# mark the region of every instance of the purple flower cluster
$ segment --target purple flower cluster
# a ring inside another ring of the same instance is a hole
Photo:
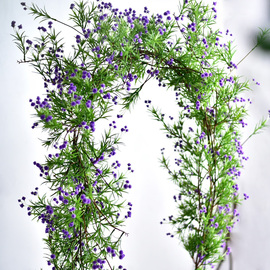
[[[86,204],[90,204],[91,203],[91,199],[87,198],[86,198],[85,194],[82,194],[81,197],[83,203]]]
[[[105,260],[101,260],[99,257],[97,260],[93,261],[92,269],[103,269],[103,265],[107,262]]]

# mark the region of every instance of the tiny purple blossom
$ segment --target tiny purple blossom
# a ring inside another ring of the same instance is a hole
[[[50,115],[46,118],[46,122],[48,122],[52,120],[52,116]]]

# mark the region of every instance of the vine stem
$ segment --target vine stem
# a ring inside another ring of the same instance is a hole
[[[237,67],[244,59],[245,61],[245,57],[246,59],[249,55],[249,54],[253,53],[251,52],[256,49],[258,45],[258,43],[249,51],[250,52],[246,54],[237,64]]]
[[[116,227],[109,221],[105,215],[104,215],[103,214],[98,207],[95,201],[93,201],[94,204],[96,208],[101,215],[102,216],[104,216],[104,217],[106,220],[110,225],[110,226],[119,231],[123,233],[128,236],[128,233],[127,233],[120,229]]]

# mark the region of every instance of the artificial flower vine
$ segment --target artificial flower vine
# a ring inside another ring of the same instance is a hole
[[[246,159],[242,148],[240,128],[245,126],[244,117],[247,113],[246,101],[238,95],[249,88],[248,82],[242,82],[233,72],[237,67],[232,58],[234,53],[231,42],[223,39],[222,33],[214,28],[216,16],[216,2],[211,6],[192,0],[184,0],[178,14],[167,11],[162,14],[148,16],[149,10],[145,7],[144,16],[131,9],[122,12],[105,3],[90,6],[83,1],[71,5],[71,18],[75,26],[60,21],[35,5],[28,8],[24,2],[20,4],[37,18],[47,22],[47,28],[39,25],[40,37],[33,41],[27,38],[19,24],[14,36],[16,44],[24,56],[20,63],[30,63],[42,77],[47,94],[43,101],[40,97],[29,101],[35,109],[38,120],[32,125],[33,129],[40,125],[48,132],[50,137],[42,145],[58,149],[57,153],[48,155],[44,164],[33,162],[40,169],[40,175],[53,192],[52,199],[48,200],[45,195],[28,205],[28,213],[46,224],[47,237],[45,241],[50,252],[46,259],[53,269],[124,269],[122,265],[114,267],[110,259],[117,256],[122,260],[125,255],[121,247],[122,236],[126,233],[122,226],[125,219],[131,217],[132,204],[121,201],[124,192],[132,187],[129,181],[118,169],[121,165],[115,157],[120,141],[120,134],[129,131],[125,125],[116,133],[116,121],[112,121],[105,130],[97,127],[117,111],[117,119],[124,117],[118,105],[123,109],[129,109],[138,98],[143,86],[152,78],[156,78],[160,86],[166,86],[175,92],[179,113],[178,119],[173,123],[165,121],[165,114],[148,104],[149,110],[156,120],[161,122],[168,138],[173,140],[173,147],[177,155],[173,166],[169,164],[163,148],[161,163],[168,171],[171,178],[177,186],[179,194],[173,198],[178,203],[179,214],[161,222],[170,222],[193,260],[195,269],[205,269],[223,261],[225,255],[230,253],[229,241],[230,233],[238,219],[237,205],[242,201],[236,180],[241,175],[242,161]],[[53,27],[54,23],[59,23],[74,30],[73,56],[65,54],[65,47],[59,35]],[[267,125],[263,119],[255,129],[253,135]],[[25,196],[18,200],[24,208]],[[130,163],[127,163],[127,171],[132,171]],[[268,31],[262,31],[263,39]],[[126,212],[122,213],[124,206],[128,208]],[[17,26],[14,20],[11,27]]]
[[[66,57],[64,53],[64,45],[58,39],[58,34],[53,27],[53,19],[48,21],[48,29],[43,26],[39,27],[41,35],[34,43],[22,33],[16,32],[16,43],[23,54],[23,62],[30,62],[42,77],[47,94],[43,100],[39,97],[34,100],[30,99],[30,103],[35,109],[38,120],[32,125],[33,129],[40,125],[49,133],[49,138],[42,144],[47,147],[52,146],[58,150],[56,154],[49,154],[44,164],[33,162],[40,169],[40,175],[53,192],[52,199],[48,200],[45,195],[28,206],[28,214],[37,218],[47,225],[45,231],[48,235],[46,243],[51,253],[47,256],[48,265],[52,265],[53,269],[99,269],[105,266],[109,269],[114,269],[108,258],[118,256],[120,260],[126,256],[120,246],[121,238],[126,233],[121,226],[124,220],[131,217],[132,203],[121,201],[124,192],[131,188],[131,183],[119,169],[122,165],[115,157],[120,141],[120,135],[113,130],[117,129],[116,121],[112,121],[104,131],[96,127],[99,122],[110,117],[110,113],[117,104],[117,92],[131,80],[130,73],[117,84],[115,77],[121,72],[125,72],[122,67],[117,68],[112,65],[114,53],[110,54],[108,49],[104,43],[104,37],[99,25],[101,20],[95,7],[87,9],[86,4],[82,2],[76,5],[70,5],[73,12],[71,17],[76,24],[78,29],[74,28],[80,35],[75,36],[74,56]],[[21,3],[36,16],[51,19],[47,13],[34,5],[30,9]],[[82,21],[83,12],[88,12],[86,21]],[[131,164],[127,163],[126,171],[132,171]],[[128,132],[127,126],[122,126],[121,132]],[[123,207],[129,208],[123,213]],[[117,119],[124,115],[118,114]],[[119,269],[124,267],[119,265]]]

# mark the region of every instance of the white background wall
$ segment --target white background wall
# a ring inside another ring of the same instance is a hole
[[[23,24],[23,28],[30,37],[38,35],[38,22],[21,9],[20,0],[2,0],[0,12],[1,31],[0,33],[1,75],[0,121],[1,125],[0,146],[0,211],[1,215],[0,230],[1,241],[0,250],[0,270],[27,270],[50,269],[43,258],[44,246],[41,238],[45,236],[43,224],[32,221],[24,209],[20,209],[17,199],[24,195],[31,199],[30,192],[42,182],[37,169],[32,161],[43,162],[45,153],[38,138],[47,137],[38,129],[32,130],[31,126],[35,119],[30,117],[34,111],[30,106],[29,99],[43,94],[43,83],[40,77],[28,66],[24,64],[19,65],[15,62],[22,57],[12,41],[13,30],[10,25],[12,20]],[[169,149],[172,145],[163,143],[164,137],[158,124],[152,120],[144,104],[144,100],[150,99],[157,104],[169,105],[173,95],[158,87],[156,82],[151,82],[142,92],[141,100],[135,106],[131,117],[128,113],[121,121],[128,126],[129,132],[122,137],[125,143],[117,157],[125,163],[131,162],[135,172],[130,178],[133,186],[127,198],[134,205],[132,219],[128,220],[126,229],[130,235],[122,241],[126,256],[123,263],[129,270],[162,270],[169,269],[193,270],[193,265],[187,253],[176,239],[172,239],[165,235],[171,228],[165,225],[161,226],[158,222],[175,211],[172,196],[177,193],[174,186],[168,179],[166,171],[159,167],[160,149],[165,146]],[[270,152],[270,127],[264,133],[255,137],[244,145],[244,153],[250,157],[239,181],[240,190],[251,197],[239,208],[241,220],[232,234],[232,249],[235,269],[256,270],[269,270],[270,235],[269,224],[270,200],[269,196],[270,186],[269,160]],[[224,0],[217,3],[220,27],[224,32],[228,28],[234,35],[238,50],[235,56],[235,62],[240,61],[253,46],[258,27],[270,27],[269,4],[267,0]],[[267,112],[270,108],[270,54],[263,53],[258,49],[249,56],[239,67],[238,72],[250,79],[254,78],[261,83],[261,87],[253,86],[254,91],[245,95],[252,98],[253,103],[250,107],[250,114],[243,138],[247,137],[262,116],[267,117]],[[162,13],[167,10],[176,11],[178,7],[178,1],[174,0],[144,0],[111,0],[113,6],[122,9],[132,7],[139,13],[143,12],[144,5],[148,7],[151,13]],[[42,8],[45,4],[48,13],[66,21],[71,1],[37,0],[33,2]],[[44,194],[45,188],[40,188],[40,194]],[[228,269],[225,263],[222,269]]]

